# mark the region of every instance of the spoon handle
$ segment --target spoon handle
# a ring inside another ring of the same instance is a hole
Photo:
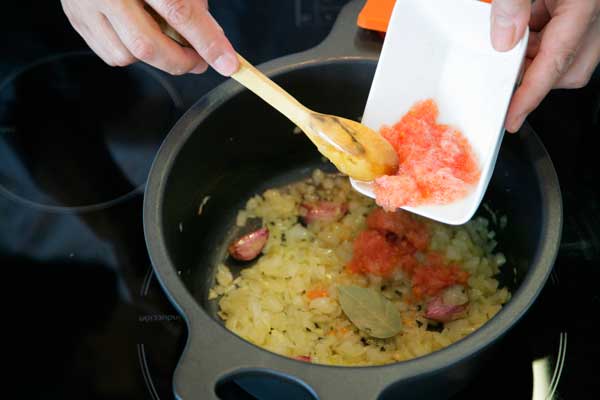
[[[300,127],[304,126],[310,115],[310,110],[305,107],[292,96],[248,62],[241,56],[237,54],[240,64],[240,68],[231,77],[244,86],[253,92]]]

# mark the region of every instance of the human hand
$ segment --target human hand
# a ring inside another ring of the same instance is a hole
[[[93,51],[108,64],[114,66],[125,66],[140,60],[167,72],[176,75],[187,73],[202,73],[210,66],[223,75],[228,76],[237,71],[239,64],[234,49],[224,34],[223,30],[209,12],[207,0],[117,0],[61,0],[63,9],[74,28],[83,38]],[[181,46],[162,32],[158,24],[145,9],[145,3],[157,12],[180,34],[189,42],[191,48]]]
[[[491,38],[494,48],[499,51],[507,51],[513,48],[523,36],[528,24],[531,29],[525,62],[525,70],[521,84],[514,93],[507,115],[505,125],[507,130],[514,133],[521,127],[527,115],[535,109],[551,89],[581,88],[587,84],[600,60],[600,0],[535,0],[532,6],[531,0],[493,0],[492,5],[492,23]]]

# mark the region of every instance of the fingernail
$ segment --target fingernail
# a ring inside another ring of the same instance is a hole
[[[223,75],[228,76],[236,72],[238,68],[238,61],[233,55],[229,54],[223,54],[216,59],[213,66],[217,71]]]
[[[190,69],[190,73],[196,74],[200,74],[204,73],[207,69],[208,65],[205,63],[201,63],[199,64],[191,70]]]
[[[516,26],[512,19],[501,15],[494,15],[492,19],[492,43],[494,48],[499,51],[509,51],[514,45],[514,41],[516,33]]]

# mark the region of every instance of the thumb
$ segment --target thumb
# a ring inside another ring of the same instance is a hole
[[[531,0],[493,0],[491,12],[491,39],[493,47],[498,51],[510,51],[523,36],[527,28],[530,17],[531,7]]]

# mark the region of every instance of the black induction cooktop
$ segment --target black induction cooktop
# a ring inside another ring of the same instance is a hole
[[[58,2],[36,2],[28,0],[4,8],[2,15],[0,85],[0,256],[5,288],[16,323],[7,324],[15,338],[9,344],[14,353],[16,399],[172,399],[172,375],[186,337],[185,323],[168,301],[152,272],[142,233],[142,203],[144,184],[154,155],[171,126],[194,101],[223,80],[212,71],[200,76],[171,77],[143,64],[111,69],[94,56],[68,25]],[[600,397],[599,367],[600,345],[596,329],[600,313],[600,169],[597,165],[600,130],[600,79],[598,72],[585,89],[553,92],[528,120],[547,147],[558,171],[563,195],[565,218],[563,237],[554,272],[533,308],[505,339],[471,384],[455,399],[579,399]],[[213,11],[236,47],[254,64],[315,46],[325,37],[345,0],[314,0],[264,1],[222,0],[211,2]],[[235,399],[256,398],[239,388],[231,388]]]

